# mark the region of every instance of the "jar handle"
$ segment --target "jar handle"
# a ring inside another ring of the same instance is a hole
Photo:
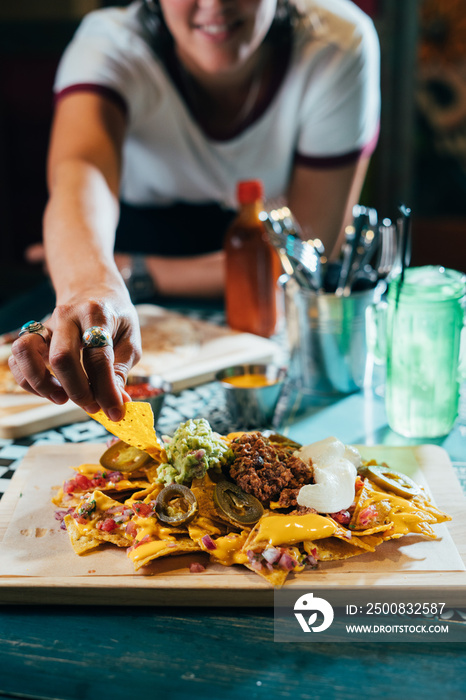
[[[387,349],[387,315],[388,305],[386,301],[378,301],[380,302],[368,306],[366,310],[366,343],[368,352],[372,354],[376,363],[381,365],[386,363]]]
[[[462,329],[460,339],[460,347],[458,369],[459,381],[466,381],[466,321]]]

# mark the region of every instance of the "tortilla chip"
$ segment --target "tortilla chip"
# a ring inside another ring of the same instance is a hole
[[[275,587],[279,588],[283,586],[287,577],[290,572],[287,570],[277,568],[272,571],[263,566],[262,569],[258,570],[248,563],[245,564],[245,566],[252,571],[262,577],[266,579],[268,583]]]
[[[230,566],[234,564],[247,564],[249,560],[243,548],[248,535],[248,531],[243,531],[240,533],[232,532],[223,536],[217,537],[214,541],[216,549],[210,550],[200,539],[199,542],[200,547],[209,554],[212,561],[226,566]]]
[[[68,507],[76,505],[76,503],[69,503],[70,499],[66,498],[62,488],[59,488],[56,494],[52,497],[51,502],[55,505],[62,508]]]
[[[384,532],[381,536],[376,533],[367,535],[359,535],[359,532],[357,535],[353,533],[353,537],[351,538],[350,543],[363,549],[367,551],[374,552],[377,546],[379,546],[384,540]]]
[[[138,559],[138,546],[128,551],[128,556],[133,562],[135,572],[155,559],[165,556],[178,555],[201,550],[199,546],[189,538],[182,537],[177,539],[173,538],[169,540],[153,540],[158,543],[164,543],[156,551],[150,552]],[[148,549],[152,542],[146,543]]]
[[[161,463],[166,460],[166,456],[165,451],[158,441],[154,426],[154,417],[152,409],[149,403],[137,401],[135,402],[128,402],[124,404],[125,415],[120,421],[111,421],[102,410],[89,416],[101,424],[110,432],[126,443],[146,452],[151,455],[153,459]]]
[[[312,553],[312,549],[317,550],[317,555],[315,558],[319,561],[332,561],[350,558],[364,553],[366,550],[352,543],[330,537],[317,540],[313,542],[304,542],[303,547],[308,553]]]
[[[377,511],[377,519],[374,520],[371,527],[375,527],[381,525],[386,524],[387,520],[387,516],[391,509],[384,500],[380,500],[377,496],[378,493],[373,484],[366,477],[363,482],[363,486],[356,496],[354,510],[348,527],[352,530],[362,530],[365,526],[361,524],[361,513],[370,506],[375,506]]]
[[[71,544],[75,552],[79,555],[96,548],[101,545],[101,541],[97,540],[93,535],[82,533],[77,526],[73,517],[69,514],[64,517],[65,525],[70,538]]]
[[[434,518],[433,522],[438,523],[444,522],[452,520],[451,516],[440,510],[432,503],[425,493],[422,493],[412,498],[411,501],[417,505],[421,509],[426,513],[427,513],[433,518]]]
[[[149,502],[151,500],[155,500],[160,492],[163,488],[163,484],[150,484],[142,490],[134,492],[125,502],[125,504],[131,507],[134,502],[139,501]]]
[[[225,533],[225,528],[220,523],[216,523],[209,518],[201,515],[199,515],[187,526],[189,535],[192,540],[198,543],[200,547],[206,551],[210,552],[201,542],[202,538],[209,534],[209,536],[216,535],[221,535]]]
[[[141,469],[147,479],[151,483],[158,483],[158,468],[160,465],[158,459],[157,462],[146,467],[143,466]]]
[[[207,473],[203,477],[193,479],[191,486],[191,490],[195,496],[198,503],[199,514],[219,523],[224,523],[230,529],[234,530],[239,529],[234,525],[216,509],[213,498],[214,489],[216,484],[211,479]]]

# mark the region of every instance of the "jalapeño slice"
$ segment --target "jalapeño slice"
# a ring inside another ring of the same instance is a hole
[[[414,481],[404,474],[394,470],[387,466],[380,466],[367,466],[364,470],[364,474],[377,485],[398,495],[406,498],[410,498],[420,493],[420,488]]]
[[[237,484],[224,480],[216,484],[213,495],[213,499],[216,507],[226,518],[236,523],[243,525],[250,525],[254,524],[260,519],[263,514],[263,507],[259,500],[253,496],[244,492]]]
[[[198,510],[198,505],[197,500],[193,492],[186,486],[174,483],[165,487],[157,496],[155,507],[156,514],[159,520],[165,523],[172,525],[184,524],[190,522],[194,517]]]
[[[127,444],[120,439],[107,449],[102,455],[100,459],[101,465],[108,469],[113,471],[130,472],[134,471],[145,465],[150,460],[150,456],[145,452]]]

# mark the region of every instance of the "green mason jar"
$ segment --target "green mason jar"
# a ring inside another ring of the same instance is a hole
[[[464,318],[466,277],[463,273],[437,266],[406,268],[404,280],[398,295],[399,280],[395,279],[389,286],[386,325],[386,409],[389,426],[396,432],[408,437],[425,438],[442,437],[450,432],[458,413],[460,370],[460,349]]]

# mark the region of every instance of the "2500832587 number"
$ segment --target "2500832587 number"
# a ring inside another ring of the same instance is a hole
[[[408,602],[394,602],[390,603],[386,602],[370,602],[366,604],[365,614],[370,615],[392,615],[396,614],[405,615],[441,615],[446,603]]]

